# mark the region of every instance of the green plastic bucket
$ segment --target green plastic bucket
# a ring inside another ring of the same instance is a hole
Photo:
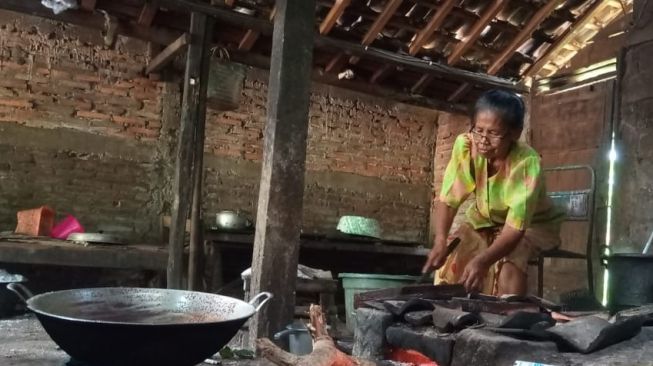
[[[342,280],[345,298],[346,320],[347,327],[353,331],[355,327],[354,295],[358,293],[379,289],[387,288],[400,287],[409,284],[413,284],[419,277],[403,275],[366,274],[361,273],[341,273],[339,276]]]

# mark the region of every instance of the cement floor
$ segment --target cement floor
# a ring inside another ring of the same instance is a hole
[[[0,365],[5,366],[69,366],[70,357],[55,344],[45,332],[35,317],[31,315],[26,315],[13,318],[0,320]],[[269,362],[254,360],[249,360],[245,361],[224,361],[220,366],[270,366]],[[209,364],[202,363],[197,366],[203,366]]]

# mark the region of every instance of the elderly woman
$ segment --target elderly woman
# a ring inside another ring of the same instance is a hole
[[[433,269],[440,269],[436,275],[436,283],[462,283],[468,291],[477,291],[496,295],[513,294],[524,295],[527,291],[527,265],[529,258],[536,256],[539,251],[551,249],[560,245],[559,230],[564,213],[556,208],[547,195],[538,153],[532,148],[519,140],[523,129],[524,105],[521,99],[514,94],[497,90],[492,90],[483,94],[475,105],[471,131],[457,136],[454,144],[451,159],[445,171],[441,193],[436,208],[436,224],[434,245],[424,266],[423,273]],[[467,209],[465,222],[450,236],[450,231],[458,209],[473,192],[473,204]],[[446,257],[448,236],[462,239],[451,255]]]

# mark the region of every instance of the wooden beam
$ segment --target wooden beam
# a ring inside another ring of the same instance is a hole
[[[417,35],[415,40],[411,44],[409,48],[409,54],[414,56],[420,51],[423,45],[427,43],[437,29],[439,29],[442,24],[455,5],[458,0],[443,0],[442,4],[436,11],[427,24]]]
[[[545,18],[547,18],[560,3],[563,0],[549,0],[546,4],[540,7],[516,36],[512,40],[508,46],[496,57],[488,68],[487,73],[489,75],[496,75],[504,65],[508,62],[515,52],[537,28]],[[465,83],[454,92],[448,99],[449,102],[456,102],[466,94],[472,87],[466,83]]]
[[[97,2],[97,0],[81,0],[80,7],[82,10],[93,12],[95,9]]]
[[[349,5],[351,0],[336,0],[336,1],[328,13],[319,26],[319,30],[320,34],[325,35],[329,33],[335,25],[337,21],[341,16]]]
[[[491,23],[494,18],[505,6],[508,2],[508,0],[493,0],[483,11],[483,13],[479,19],[460,42],[456,46],[447,59],[447,63],[452,66],[456,64],[465,53],[467,51],[474,45],[485,28]],[[433,75],[424,75],[411,87],[411,92],[416,93],[421,93],[424,89],[433,79]]]
[[[192,169],[192,182],[193,186],[192,190],[191,223],[188,272],[188,289],[196,291],[201,289],[204,259],[203,235],[204,227],[202,223],[202,204],[203,166],[203,160],[205,140],[205,125],[207,93],[211,56],[211,48],[214,23],[213,18],[207,16],[204,34],[202,38],[202,51],[200,68],[199,98],[198,98],[193,146],[194,146]]]
[[[481,17],[474,25],[470,31],[465,36],[456,46],[447,59],[449,65],[455,65],[469,48],[476,42],[483,31],[492,21],[497,14],[501,11],[508,2],[508,0],[494,0],[485,8]]]
[[[384,80],[387,75],[391,70],[395,69],[395,67],[385,64],[375,71],[371,78],[370,79],[370,83],[374,84],[378,84]]]
[[[400,6],[403,0],[390,0],[385,5],[384,9],[377,17],[362,39],[361,44],[366,46],[372,44],[378,35],[385,27]],[[325,69],[326,72],[339,72],[344,66],[343,53],[339,53],[332,58]],[[349,64],[356,64],[360,59],[354,56],[349,59]]]
[[[234,7],[235,5],[235,0],[225,0],[225,5],[227,5],[229,7]]]
[[[585,13],[578,17],[576,21],[569,26],[564,32],[546,51],[541,57],[524,72],[523,76],[533,76],[537,73],[559,52],[562,47],[573,39],[577,31],[583,29],[585,25],[591,23],[596,15],[603,10],[605,6],[609,6],[609,2],[599,0],[595,0],[595,2],[586,9]]]
[[[521,30],[512,40],[510,44],[499,54],[489,67],[487,73],[491,75],[494,75],[507,63],[514,53],[526,40],[532,34],[545,18],[549,16],[554,9],[560,4],[561,0],[549,0],[546,4],[539,8],[538,10]]]
[[[138,19],[138,24],[145,26],[151,26],[155,16],[158,11],[159,7],[159,0],[148,0],[143,6]]]
[[[494,87],[523,92],[528,89],[511,81],[482,73],[478,73],[456,68],[436,62],[427,61],[415,57],[402,55],[389,51],[368,46],[364,46],[357,44],[328,37],[320,36],[315,36],[315,46],[320,48],[338,50],[346,54],[369,58],[381,61],[387,63],[425,73],[430,73],[451,80],[471,82],[480,85]]]
[[[318,70],[314,70],[312,74],[312,79],[314,82],[337,87],[361,93],[416,106],[459,114],[468,114],[468,110],[466,105],[453,103],[424,96],[407,93],[403,90],[397,90],[378,85],[371,84],[365,81],[340,79],[335,74],[328,74]],[[233,49],[229,49],[231,59],[237,62],[265,70],[268,70],[270,66],[270,61],[269,57],[252,53],[246,53]]]
[[[190,43],[191,39],[190,35],[187,33],[183,33],[180,37],[170,44],[152,59],[149,63],[146,69],[146,74],[157,72],[167,65],[170,62],[174,59],[174,57]]]
[[[13,0],[0,0],[0,9],[12,11],[62,22],[94,29],[101,31],[105,30],[104,24],[105,20],[104,15],[96,12],[90,14],[85,11],[71,9],[56,15],[50,10],[40,5],[40,3],[35,1]],[[180,33],[163,28],[155,27],[145,27],[134,23],[120,22],[116,31],[120,35],[152,42],[161,45],[168,45],[179,37]]]
[[[173,200],[171,214],[172,219],[169,238],[169,255],[167,277],[167,288],[179,289],[184,288],[182,281],[183,265],[183,252],[185,233],[185,225],[188,215],[190,206],[192,185],[192,171],[196,125],[204,112],[199,110],[202,96],[201,91],[206,89],[208,75],[203,75],[205,70],[203,66],[204,59],[211,56],[205,46],[204,48],[208,18],[204,13],[192,12],[191,17],[190,33],[191,41],[187,53],[181,113],[181,121],[178,133],[178,142],[173,185]]]
[[[247,51],[251,50],[256,42],[260,36],[260,32],[255,30],[249,29],[240,41],[238,48],[240,50]],[[274,7],[271,12],[269,18],[271,20],[273,20],[276,13],[276,7]]]
[[[299,253],[303,199],[306,149],[313,49],[313,30],[315,22],[315,0],[276,0],[278,13],[275,18],[268,94],[267,121],[265,125],[263,161],[257,213],[255,240],[253,254],[251,290],[253,294],[263,291],[269,291],[275,296],[269,304],[256,314],[250,323],[250,342],[283,329],[294,318],[296,275]]]
[[[403,0],[389,0],[385,5],[384,9],[378,16],[372,25],[368,30],[364,36],[361,42],[364,45],[370,45],[375,40],[378,35],[385,27],[397,10],[401,4]]]

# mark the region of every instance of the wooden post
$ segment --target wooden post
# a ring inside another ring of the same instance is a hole
[[[194,144],[195,148],[193,166],[193,186],[191,216],[190,245],[189,253],[188,280],[188,288],[191,290],[201,290],[201,276],[204,258],[203,253],[203,230],[201,210],[202,206],[203,166],[203,162],[205,135],[206,102],[209,73],[210,68],[212,35],[214,21],[212,17],[207,17],[204,35],[202,45],[203,54],[202,55],[198,106],[197,119]]]
[[[261,291],[268,291],[274,294],[273,300],[257,314],[250,324],[250,342],[279,330],[291,321],[293,317],[295,302],[296,273],[299,253],[299,240],[302,218],[306,147],[311,78],[315,4],[314,0],[277,0],[277,12],[274,22],[273,41],[268,94],[267,122],[265,128],[265,134],[262,171],[259,195],[252,269],[251,293],[255,295]]]
[[[206,75],[202,75],[204,68],[202,67],[203,59],[209,55],[204,46],[207,24],[207,16],[203,14],[194,12],[191,16],[190,34],[191,42],[188,48],[185,73],[180,127],[173,187],[173,200],[169,241],[169,254],[167,274],[167,288],[180,289],[184,287],[182,282],[184,249],[185,228],[190,206],[192,181],[192,167],[195,147],[194,146],[196,127],[202,118],[198,117],[206,111],[200,109],[201,90],[204,90],[203,98],[206,94],[206,86],[200,86],[208,81]]]

